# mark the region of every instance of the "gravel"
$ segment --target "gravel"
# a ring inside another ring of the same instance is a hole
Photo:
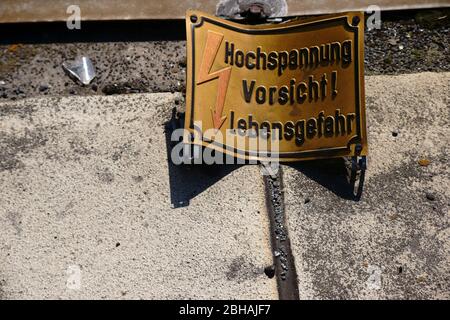
[[[168,41],[155,41],[149,31],[148,42],[140,38],[136,41],[124,42],[124,38],[135,40],[136,30],[124,28],[114,41],[114,34],[110,34],[107,42],[98,34],[98,43],[92,36],[84,42],[79,42],[84,39],[69,40],[65,43],[50,43],[44,32],[41,38],[36,31],[31,40],[12,32],[13,36],[0,38],[0,100],[12,100],[42,95],[60,96],[81,95],[105,95],[150,92],[184,92],[186,73],[186,41],[170,39],[183,39],[185,31],[179,22],[176,29],[167,34]],[[450,71],[450,27],[449,10],[423,10],[421,11],[403,11],[382,13],[381,29],[366,31],[365,48],[365,75],[413,73],[427,71]],[[61,68],[63,61],[74,58],[80,54],[87,55],[93,60],[98,76],[90,86],[82,86],[68,78]],[[26,43],[18,44],[19,40]]]
[[[390,74],[413,73],[427,71],[450,71],[450,17],[449,10],[433,10],[429,11],[421,11],[416,13],[412,12],[386,14],[386,21],[382,13],[381,19],[382,19],[381,29],[374,29],[365,33],[365,60],[366,74],[370,75],[381,74]]]

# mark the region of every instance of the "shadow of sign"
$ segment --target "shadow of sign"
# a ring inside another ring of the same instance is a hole
[[[357,176],[352,175],[351,170],[351,163],[347,159],[341,158],[333,158],[329,159],[307,161],[285,164],[302,173],[309,178],[315,181],[338,196],[342,198],[355,201],[360,201],[363,189],[365,171],[363,171]]]
[[[182,128],[184,124],[184,120],[183,116],[178,115],[175,108],[172,113],[172,117],[169,121],[165,123],[165,129],[166,149],[168,162],[171,204],[173,208],[184,207],[189,205],[191,199],[195,197],[235,170],[242,166],[242,164],[215,164],[211,165],[201,164],[194,164],[190,165],[186,164],[176,165],[171,161],[171,151],[176,142],[171,141],[171,135],[173,131],[178,128]],[[306,176],[328,189],[338,196],[348,200],[359,201],[362,195],[364,180],[364,171],[360,171],[358,175],[352,174],[351,167],[351,161],[344,158],[333,158],[329,159],[315,160],[290,163],[284,164],[302,173]]]
[[[185,164],[175,165],[171,160],[171,151],[176,142],[171,142],[171,133],[177,128],[182,128],[184,123],[184,119],[179,119],[174,109],[171,119],[165,123],[165,135],[169,174],[170,194],[172,208],[184,207],[190,205],[190,200],[206,190],[220,180],[243,165],[235,164],[214,164],[210,165],[204,164]]]

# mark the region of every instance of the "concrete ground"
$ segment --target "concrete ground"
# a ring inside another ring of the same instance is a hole
[[[169,164],[166,146],[165,124],[171,117],[171,111],[179,98],[178,94],[163,93],[104,97],[37,98],[0,104],[0,277],[0,299],[190,299],[194,298],[223,299],[278,299],[275,277],[270,280],[264,273],[264,267],[272,265],[268,219],[265,204],[263,183],[257,166],[217,168],[207,171],[196,168],[188,170]]]
[[[0,104],[0,256],[0,292],[3,299],[26,298],[209,298],[278,298],[276,281],[265,276],[264,268],[273,264],[263,182],[257,166],[197,168],[176,167],[168,162],[166,123],[171,119],[171,109],[183,100],[180,94],[161,93],[111,96],[29,98]],[[359,202],[351,197],[341,159],[283,165],[283,172],[287,225],[298,276],[300,299],[425,298],[450,298],[449,275],[450,258],[448,140],[450,73],[422,73],[402,76],[366,76],[367,108],[370,155],[363,196]]]
[[[347,182],[344,163],[340,160],[315,161],[284,166],[285,202],[289,233],[298,276],[298,283],[301,299],[450,299],[450,188],[449,151],[450,140],[449,111],[450,73],[423,73],[411,75],[366,77],[366,93],[369,142],[369,152],[368,165],[362,198],[359,202],[352,198],[351,189]]]

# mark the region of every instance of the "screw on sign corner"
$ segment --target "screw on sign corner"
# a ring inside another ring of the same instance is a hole
[[[354,16],[352,20],[352,24],[353,26],[357,26],[360,22],[360,17],[358,16]]]

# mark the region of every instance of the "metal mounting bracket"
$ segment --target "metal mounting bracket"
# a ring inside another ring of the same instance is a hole
[[[351,166],[350,177],[349,182],[352,187],[352,193],[354,197],[358,200],[360,199],[363,191],[365,172],[367,168],[367,156],[358,157],[360,156],[352,156],[351,159]]]

